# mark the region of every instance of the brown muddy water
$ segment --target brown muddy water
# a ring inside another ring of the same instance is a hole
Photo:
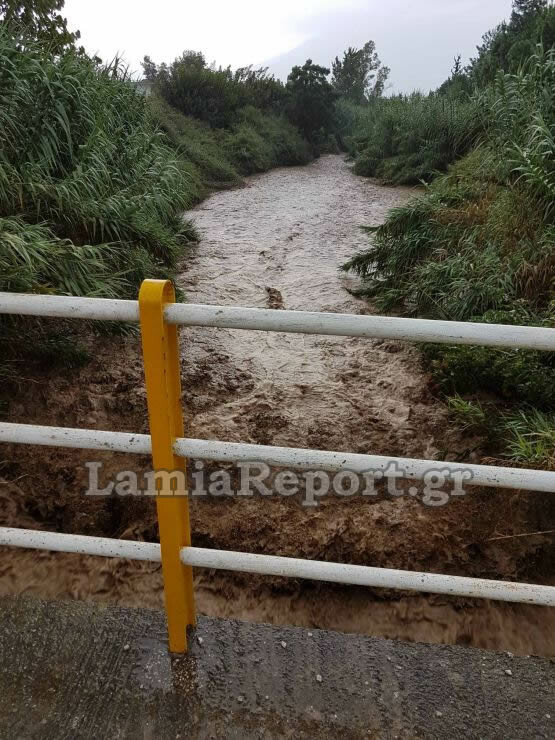
[[[188,437],[434,459],[481,461],[479,440],[468,438],[453,426],[423,367],[418,349],[400,342],[196,328],[181,331],[183,393]],[[543,500],[540,495],[468,488],[466,494],[440,507],[425,506],[418,496],[327,497],[316,507],[303,506],[299,496],[192,498],[193,545],[415,570],[535,581],[546,581],[546,539],[539,535],[504,539],[498,537],[542,530]],[[338,272],[339,265],[369,242],[359,226],[380,223],[389,209],[411,196],[409,190],[385,188],[353,175],[341,156],[326,156],[306,167],[275,170],[249,179],[245,187],[213,195],[188,214],[198,226],[202,241],[184,260],[178,283],[192,303],[371,314],[371,306],[351,295],[352,280]],[[197,608],[204,614],[256,621],[340,630],[414,640],[455,643],[545,655],[555,654],[553,609],[354,588],[198,570],[195,574]],[[102,460],[106,480],[118,470],[146,471],[149,460],[118,454],[4,446],[1,452],[0,516],[2,524],[150,540],[157,537],[153,501],[143,497],[102,499],[86,497],[86,460]],[[7,414],[9,420],[147,432],[147,423],[139,340],[135,334],[123,339],[89,339],[93,362],[71,373],[33,376]],[[161,607],[162,589],[159,565],[48,553],[3,550],[0,562],[0,593],[34,593],[47,598],[82,598],[112,603]]]

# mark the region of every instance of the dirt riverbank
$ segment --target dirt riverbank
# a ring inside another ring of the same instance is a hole
[[[182,331],[182,379],[189,437],[422,458],[481,461],[479,446],[454,428],[425,371],[417,348],[398,342],[196,328]],[[466,494],[440,507],[425,506],[416,496],[328,497],[315,507],[304,507],[298,497],[196,498],[192,501],[193,545],[485,577],[545,581],[545,538],[537,536],[498,540],[497,536],[542,530],[542,495],[468,488]],[[349,293],[350,280],[338,273],[338,266],[368,242],[359,225],[381,223],[389,209],[407,198],[410,191],[381,187],[353,175],[340,156],[327,156],[304,168],[279,169],[250,179],[245,187],[213,195],[189,214],[200,229],[201,242],[184,261],[179,283],[190,302],[365,314],[372,309]],[[537,607],[401,594],[198,571],[195,578],[199,611],[209,615],[333,629],[432,642],[464,643],[522,653],[553,654],[554,611]],[[102,460],[106,480],[118,470],[147,470],[149,461],[130,456],[5,445],[1,452],[0,516],[3,524],[151,540],[157,537],[153,503],[150,498],[86,498],[86,460]],[[69,374],[34,377],[6,413],[9,420],[67,426],[148,432],[138,336],[116,339],[90,339],[93,362]],[[152,565],[55,554],[3,551],[0,562],[0,593],[36,593],[44,597],[74,597],[141,606],[161,605],[160,569]]]

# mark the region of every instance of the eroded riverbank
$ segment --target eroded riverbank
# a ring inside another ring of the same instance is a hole
[[[188,434],[193,437],[421,458],[480,460],[479,450],[469,455],[471,444],[450,425],[443,404],[436,399],[416,348],[397,342],[195,328],[182,331],[182,375]],[[380,223],[388,210],[408,196],[407,190],[380,187],[352,174],[340,156],[327,156],[307,167],[276,170],[250,179],[245,188],[217,193],[191,212],[203,239],[185,261],[179,281],[190,302],[350,313],[370,312],[369,306],[348,293],[349,281],[338,273],[338,266],[368,242],[359,225]],[[329,498],[316,508],[305,508],[294,498],[195,499],[192,503],[193,541],[196,545],[436,572],[526,579],[534,574],[544,541],[541,537],[496,541],[508,522],[533,532],[542,502],[534,495],[469,489],[467,495],[440,508],[427,507],[414,498],[379,496],[372,500]],[[438,642],[458,642],[525,653],[553,653],[552,609],[339,588],[238,575],[198,572],[195,577],[198,608],[206,614]],[[152,539],[157,536],[151,499],[85,499],[87,452],[8,447],[1,501],[4,523],[86,533]],[[141,361],[136,336],[121,341],[93,340],[94,360],[89,366],[66,376],[41,377],[10,410],[10,420],[147,432]],[[146,606],[161,605],[160,569],[151,565],[44,553],[4,552],[0,567],[0,591],[31,592],[47,597],[75,597]],[[108,475],[118,469],[147,469],[148,460],[105,454],[100,457]]]

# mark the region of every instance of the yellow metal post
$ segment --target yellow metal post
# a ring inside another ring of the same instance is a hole
[[[156,498],[170,651],[180,653],[187,651],[187,625],[195,625],[195,609],[191,566],[182,565],[179,557],[180,549],[191,544],[188,500],[185,477],[185,460],[174,454],[173,445],[175,438],[184,436],[177,327],[166,323],[163,315],[165,304],[175,302],[175,292],[171,281],[149,279],[143,281],[139,295],[139,303],[145,379],[152,446],[152,458],[154,471],[181,471],[184,475],[170,476],[160,476],[158,494]],[[178,485],[174,491],[171,485],[172,479]]]

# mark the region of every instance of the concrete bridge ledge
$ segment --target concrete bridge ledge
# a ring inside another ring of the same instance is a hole
[[[555,731],[555,671],[551,659],[518,657],[463,647],[423,645],[315,630],[307,630],[202,618],[190,639],[191,650],[186,657],[172,658],[167,654],[164,615],[160,612],[79,602],[47,602],[25,597],[0,597],[0,737],[5,738],[237,738],[311,738],[315,737],[442,738],[552,738]]]

